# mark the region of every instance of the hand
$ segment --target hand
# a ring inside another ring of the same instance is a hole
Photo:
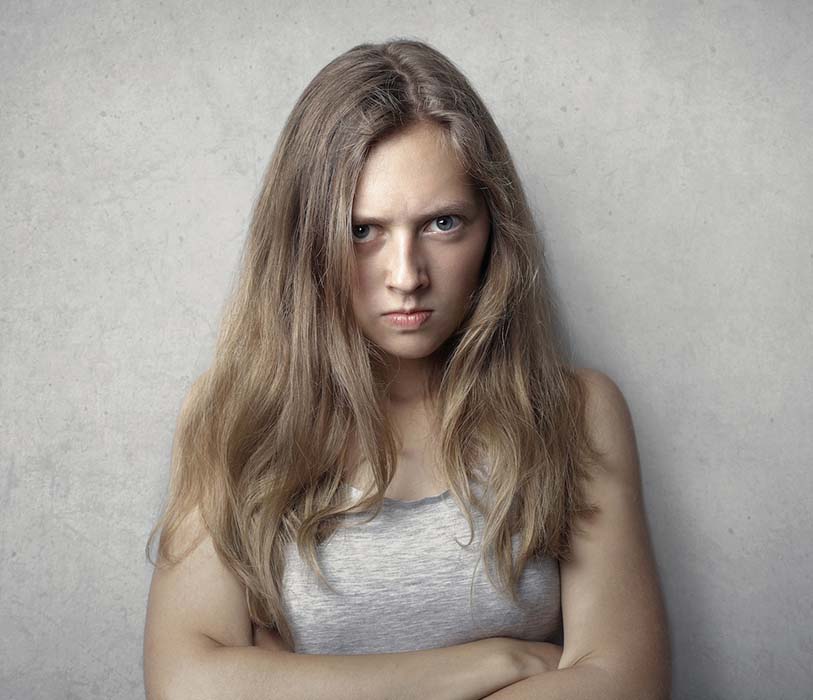
[[[254,646],[270,651],[279,652],[292,652],[289,648],[285,646],[281,637],[277,631],[273,629],[268,629],[264,627],[259,627],[253,624],[253,636]]]
[[[482,640],[482,642],[491,643],[498,653],[508,658],[509,662],[519,675],[519,680],[544,672],[557,670],[563,651],[563,647],[552,643],[521,640],[509,637],[496,637]]]
[[[552,643],[517,640],[513,640],[520,643],[527,657],[529,676],[544,672],[557,670],[563,653],[563,647]]]

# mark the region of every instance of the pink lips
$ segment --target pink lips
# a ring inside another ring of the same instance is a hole
[[[424,324],[430,318],[432,310],[423,310],[410,313],[397,312],[383,315],[388,322],[400,328],[412,329],[417,328]]]

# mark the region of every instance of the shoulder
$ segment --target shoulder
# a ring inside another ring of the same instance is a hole
[[[598,453],[590,478],[584,482],[585,498],[598,506],[597,514],[582,521],[571,540],[572,557],[560,563],[561,591],[565,643],[560,668],[584,663],[604,668],[625,690],[625,697],[667,697],[670,683],[670,653],[665,612],[653,550],[649,538],[640,477],[640,468],[630,413],[625,399],[617,384],[604,373],[581,368],[575,372],[585,390],[585,414],[588,432]]]
[[[577,368],[574,372],[584,390],[585,402],[584,410],[587,430],[592,442],[602,456],[601,464],[609,469],[617,478],[638,479],[638,465],[632,417],[625,396],[614,380],[601,371],[589,368]]]
[[[614,380],[604,373],[598,370],[589,368],[575,368],[574,373],[585,390],[587,414],[595,428],[601,428],[603,423],[613,419],[627,417],[629,412],[625,398],[621,390]]]

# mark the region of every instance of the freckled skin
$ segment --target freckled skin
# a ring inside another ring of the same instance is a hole
[[[353,202],[353,237],[358,273],[353,289],[353,311],[364,334],[398,362],[400,377],[413,379],[425,370],[425,362],[459,326],[470,294],[476,289],[490,230],[488,210],[479,192],[474,189],[451,148],[440,137],[440,126],[419,122],[373,146],[361,174]],[[406,330],[389,325],[383,314],[406,306],[433,309],[430,319],[418,329]],[[449,202],[460,202],[462,206],[444,208]]]

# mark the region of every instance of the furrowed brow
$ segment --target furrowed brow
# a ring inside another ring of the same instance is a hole
[[[440,202],[430,210],[416,215],[414,219],[416,223],[422,223],[440,216],[450,214],[458,214],[472,218],[477,213],[477,206],[475,202],[470,199],[453,199]],[[354,212],[352,218],[354,224],[359,223],[377,225],[387,225],[391,222],[384,218],[373,215],[367,215],[363,212]]]

